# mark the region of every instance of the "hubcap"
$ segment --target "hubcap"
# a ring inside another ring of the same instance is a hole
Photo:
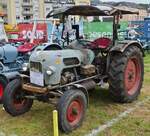
[[[2,98],[4,89],[2,84],[0,84],[0,100]]]
[[[124,79],[125,83],[125,87],[127,91],[127,92],[129,95],[133,95],[136,91],[138,88],[140,82],[141,68],[139,64],[139,60],[138,62],[137,58],[132,58],[128,61],[125,71],[125,81]]]
[[[14,107],[18,110],[20,109],[25,105],[26,101],[24,98],[23,99],[20,92],[16,92],[13,97],[13,103]]]
[[[79,122],[81,118],[83,111],[83,106],[81,101],[77,100],[73,101],[72,101],[69,106],[67,110],[67,119],[71,126],[72,125],[73,126]]]

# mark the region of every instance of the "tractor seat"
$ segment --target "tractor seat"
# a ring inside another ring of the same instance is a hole
[[[93,48],[97,48],[106,49],[110,46],[112,42],[111,39],[103,37],[102,37],[100,38],[99,38],[91,42],[91,47]]]

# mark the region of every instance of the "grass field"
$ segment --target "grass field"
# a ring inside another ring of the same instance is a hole
[[[18,117],[12,117],[9,115],[3,110],[2,111],[2,106],[0,106],[0,135],[1,136],[1,134],[5,134],[8,136],[16,135],[19,136],[53,136],[52,123],[52,113],[53,107],[47,104],[39,103],[40,102],[35,102],[30,112]],[[82,126],[78,129],[68,135],[61,133],[60,132],[60,136],[83,136],[88,133],[93,129],[98,127],[97,126],[101,125],[115,117],[120,113],[124,111],[130,107],[133,107],[137,101],[133,103],[129,104],[121,104],[115,103],[111,100],[108,89],[98,89],[91,92],[90,93],[90,103],[89,107],[87,111],[86,118]],[[150,102],[148,102],[127,117],[122,120],[117,124],[98,135],[100,136],[150,136]],[[146,55],[145,60],[145,77],[144,84],[142,90],[141,96],[139,97],[138,101],[144,100],[146,96],[150,96],[150,55]]]

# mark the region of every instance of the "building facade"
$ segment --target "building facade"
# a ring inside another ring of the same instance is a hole
[[[77,5],[86,5],[84,4],[90,5],[90,0],[0,0],[0,8],[5,14],[6,12],[6,17],[5,22],[8,22],[10,24],[14,24],[22,22],[26,22],[32,19],[43,18],[45,18],[49,11],[50,11],[56,8],[64,6],[71,6],[76,4]]]
[[[42,0],[15,0],[16,14],[16,19],[18,24],[18,22],[29,21],[27,20],[33,19],[40,18],[40,17],[45,15],[43,15],[44,9],[43,10],[44,5],[44,1]]]
[[[137,15],[124,15],[122,19],[120,20],[125,21],[137,21],[144,20],[145,17],[149,16],[149,14],[147,10],[145,9],[139,9],[139,14]],[[137,10],[137,9],[136,8],[136,10]]]
[[[66,6],[70,6],[75,4],[75,1],[73,0],[0,0],[0,11],[6,13],[6,20],[4,20],[10,24],[14,24],[22,22],[26,22],[32,19],[43,18],[45,18],[49,11],[59,7]]]
[[[78,5],[90,5],[91,4],[91,0],[75,0],[75,4]]]
[[[0,14],[1,16],[5,15],[4,20],[6,23],[7,21],[7,16],[6,18],[7,12],[7,4],[6,0],[0,0]]]
[[[70,6],[75,5],[75,0],[45,0],[44,4],[45,18],[46,16],[49,12],[50,11],[57,8],[65,6]]]
[[[0,0],[0,12],[4,12],[2,13],[7,14],[7,1],[5,0]]]

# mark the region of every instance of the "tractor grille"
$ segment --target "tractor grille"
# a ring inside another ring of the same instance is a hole
[[[36,72],[41,72],[42,74],[42,64],[39,62],[30,62],[30,70]]]

